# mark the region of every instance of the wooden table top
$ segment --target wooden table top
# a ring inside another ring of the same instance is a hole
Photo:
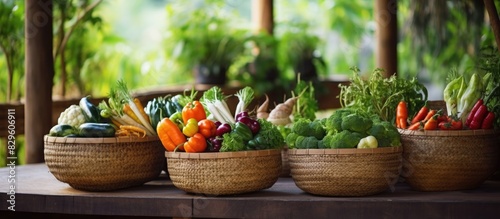
[[[15,207],[16,212],[46,213],[80,215],[148,216],[177,217],[232,218],[331,218],[335,216],[346,218],[500,218],[500,181],[494,180],[487,181],[478,188],[473,190],[442,192],[420,192],[412,190],[407,184],[401,182],[397,184],[394,190],[371,196],[361,197],[324,197],[312,195],[304,192],[298,188],[290,177],[281,177],[271,188],[252,193],[218,197],[213,197],[186,193],[176,188],[166,176],[162,175],[157,179],[140,186],[109,192],[87,192],[74,189],[67,184],[59,181],[50,173],[46,165],[42,163],[16,166],[13,173],[9,167],[0,168],[0,213],[7,213],[10,204],[7,200],[11,199],[9,186],[15,185]],[[15,184],[9,182],[11,178],[15,178]]]

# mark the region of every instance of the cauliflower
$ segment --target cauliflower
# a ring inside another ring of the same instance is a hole
[[[59,125],[66,124],[76,128],[80,126],[82,124],[86,122],[85,116],[80,106],[76,105],[72,105],[66,109],[62,112],[61,113],[58,119],[58,123]]]

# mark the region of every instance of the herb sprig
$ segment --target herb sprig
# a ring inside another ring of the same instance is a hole
[[[427,100],[428,94],[426,87],[415,78],[408,80],[393,75],[387,78],[382,76],[383,69],[378,68],[374,70],[368,79],[363,79],[359,74],[360,70],[356,67],[351,68],[353,73],[349,84],[340,84],[340,92],[339,96],[341,107],[348,107],[371,114],[376,114],[383,120],[393,122],[395,121],[396,108],[399,101],[405,100],[408,105],[409,115],[413,115],[417,110],[421,108]]]

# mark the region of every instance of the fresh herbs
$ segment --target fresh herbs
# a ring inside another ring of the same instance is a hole
[[[395,74],[387,78],[382,75],[383,70],[378,68],[374,70],[368,79],[363,79],[359,74],[359,69],[356,67],[351,68],[353,74],[348,85],[340,84],[339,86],[341,90],[339,96],[340,102],[342,107],[348,107],[365,112],[378,115],[382,120],[394,122],[396,118],[396,110],[398,103],[404,99],[408,106],[408,115],[414,115],[416,109],[420,109],[427,101],[428,95],[426,87],[415,78],[410,79],[398,78]]]

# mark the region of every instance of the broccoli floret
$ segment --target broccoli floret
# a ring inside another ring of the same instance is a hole
[[[365,133],[371,128],[373,123],[371,119],[369,117],[361,116],[363,115],[357,113],[353,113],[348,115],[343,118],[341,124],[342,130],[348,130],[354,132]]]
[[[309,136],[314,136],[316,139],[321,140],[325,135],[325,130],[321,121],[322,120],[314,120],[310,123],[309,124],[309,129],[310,131]]]
[[[244,141],[238,133],[234,132],[228,132],[230,133],[226,133],[223,135],[223,139],[221,147],[219,151],[222,152],[236,151],[240,151],[244,150],[246,146]]]
[[[315,137],[311,136],[298,136],[296,139],[295,143],[295,147],[299,149],[317,149],[319,140]]]
[[[289,148],[295,148],[295,142],[297,138],[299,135],[293,132],[289,133],[285,138],[285,142]]]
[[[308,119],[302,118],[300,118],[292,124],[291,131],[296,134],[302,136],[312,136],[319,140],[323,138],[325,135],[325,129],[324,129],[322,121],[318,119],[312,121]]]
[[[387,121],[375,121],[372,126],[368,133],[376,138],[378,142],[379,147],[401,146],[401,138],[400,134],[395,126],[391,123]]]
[[[350,109],[346,108],[342,108],[334,111],[327,119],[323,121],[327,134],[327,135],[331,135],[342,131],[342,127],[341,126],[343,118],[344,117],[353,113],[354,112]]]
[[[328,135],[324,137],[321,141],[322,141],[322,145],[326,148],[331,148],[335,149],[340,148],[355,148],[359,142],[364,137],[361,133],[353,132],[352,132],[348,130],[344,130],[334,135]]]
[[[292,123],[291,130],[292,132],[302,136],[309,136],[310,131],[309,129],[309,125],[311,122],[311,120],[303,118],[301,118]]]

